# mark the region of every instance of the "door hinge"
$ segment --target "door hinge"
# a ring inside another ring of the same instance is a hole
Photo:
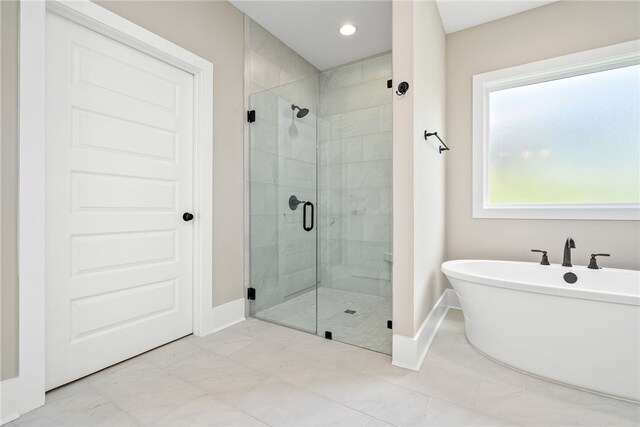
[[[332,332],[328,331],[325,331],[325,338],[331,340],[332,340]]]
[[[392,79],[388,79],[390,80],[387,80],[387,88],[391,88],[393,87],[392,84]]]
[[[392,329],[392,320],[387,320],[387,327],[388,329]]]
[[[249,287],[247,290],[247,296],[248,300],[255,300],[256,298],[256,289],[252,287]]]
[[[256,114],[255,110],[249,110],[247,113],[247,119],[249,123],[252,123],[256,121]]]

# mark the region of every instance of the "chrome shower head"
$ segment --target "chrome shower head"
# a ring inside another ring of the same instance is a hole
[[[293,104],[292,103],[291,108],[294,112],[297,108],[298,109],[298,113],[296,115],[297,118],[302,118],[306,116],[309,112],[309,109],[305,108],[301,108]]]

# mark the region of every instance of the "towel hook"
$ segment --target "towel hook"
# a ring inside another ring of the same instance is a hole
[[[409,86],[408,82],[404,81],[398,85],[398,90],[396,90],[396,94],[399,96],[402,96],[406,94],[409,88]]]

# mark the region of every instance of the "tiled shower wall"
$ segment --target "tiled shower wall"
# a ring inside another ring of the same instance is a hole
[[[245,91],[247,96],[259,92],[297,81],[318,74],[319,70],[257,23],[245,15],[245,80],[246,84]]]
[[[391,297],[391,263],[385,259],[385,253],[389,254],[392,248],[392,89],[387,89],[387,80],[391,78],[392,69],[391,54],[388,53],[320,73],[319,89],[319,196],[320,270],[319,285],[378,296]]]
[[[391,264],[384,258],[391,250],[391,89],[387,89],[386,82],[391,77],[391,54],[382,55],[320,73],[290,49],[252,20],[245,18],[247,106],[256,110],[257,120],[247,130],[249,175],[247,179],[250,213],[245,222],[251,227],[247,236],[248,260],[245,282],[258,290],[259,296],[253,307],[254,313],[281,303],[315,286],[317,264],[319,285],[381,296],[391,296]],[[302,205],[296,212],[288,209],[287,200],[292,193],[302,200],[311,200],[317,204],[318,235],[302,231]],[[311,112],[303,119],[292,119],[291,103],[309,108]],[[316,199],[316,173],[320,180]],[[316,140],[320,156],[316,159]],[[291,133],[292,123],[298,131]],[[316,259],[316,243],[319,253]]]
[[[251,237],[251,284],[259,294],[255,301],[254,312],[258,312],[283,302],[305,291],[316,288],[316,231],[306,232],[303,228],[303,205],[292,211],[288,204],[289,197],[294,194],[299,200],[310,201],[317,205],[316,194],[316,130],[317,78],[310,78],[256,94],[251,97],[250,104],[256,111],[257,118],[251,129],[250,153],[251,187]],[[290,106],[293,102],[312,111],[303,118],[296,118]]]
[[[253,286],[260,292],[253,309],[259,311],[277,304],[307,288],[315,286],[316,269],[315,232],[307,233],[302,230],[302,206],[296,211],[290,211],[287,203],[289,196],[296,193],[301,200],[312,200],[315,204],[316,172],[316,156],[317,78],[304,79],[320,72],[287,46],[254,21],[245,16],[245,93],[249,109],[256,109],[257,121],[247,128],[245,161],[250,167],[246,168],[245,205],[251,208],[246,210],[245,251],[245,286]],[[310,108],[310,114],[294,123],[298,133],[289,132],[292,121],[291,103]]]

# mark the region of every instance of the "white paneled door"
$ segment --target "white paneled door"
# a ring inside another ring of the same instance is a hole
[[[48,14],[46,25],[46,254],[46,389],[54,388],[192,332],[193,224],[183,219],[183,214],[193,209],[193,75],[105,36],[52,14]]]

